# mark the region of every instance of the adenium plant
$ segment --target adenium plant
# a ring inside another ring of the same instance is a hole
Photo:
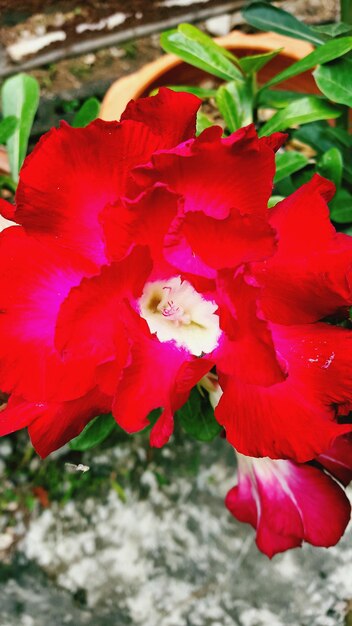
[[[10,396],[7,405],[0,413],[0,436],[25,428],[41,458],[90,429],[96,418],[111,425],[111,417],[130,434],[150,426],[150,445],[160,447],[168,443],[178,418],[192,432],[196,433],[199,410],[207,414],[209,439],[221,431],[238,456],[238,484],[229,491],[225,503],[232,515],[256,528],[258,548],[270,556],[306,541],[317,546],[333,546],[343,534],[350,517],[350,505],[343,489],[352,478],[351,436],[352,382],[351,286],[352,240],[348,233],[336,232],[328,213],[335,191],[334,183],[316,172],[302,185],[293,185],[286,197],[272,202],[278,152],[282,151],[288,136],[279,132],[258,132],[252,122],[233,131],[215,126],[196,132],[197,112],[202,102],[196,95],[162,88],[156,95],[130,103],[119,122],[94,121],[82,129],[64,123],[43,136],[20,170],[15,202],[0,201],[1,215],[12,222],[0,235],[0,389]],[[208,54],[208,38],[202,34],[196,44]],[[253,72],[261,61],[246,62],[253,86]],[[180,44],[174,33],[163,38]],[[216,51],[235,68],[228,56]],[[195,31],[180,30],[182,37]]]

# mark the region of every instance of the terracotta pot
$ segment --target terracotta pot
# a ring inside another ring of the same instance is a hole
[[[196,85],[209,75],[204,72],[185,63],[173,55],[167,54],[144,66],[137,72],[114,82],[107,92],[103,100],[100,113],[100,117],[105,120],[118,120],[130,100],[148,95],[154,89],[164,85],[181,84]],[[251,35],[234,30],[230,35],[216,39],[217,43],[232,51],[237,57],[263,53],[279,48],[283,48],[282,52],[268,63],[259,73],[259,82],[264,82],[296,61],[310,53],[313,49],[311,44],[273,33],[263,33]],[[305,93],[320,93],[310,71],[279,84],[282,89],[287,89]]]
[[[4,146],[0,146],[0,175],[6,175],[10,174],[10,168],[9,164],[7,151],[5,147]]]

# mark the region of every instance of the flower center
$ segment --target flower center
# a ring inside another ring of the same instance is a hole
[[[177,326],[181,324],[185,324],[187,325],[191,323],[191,318],[189,314],[185,313],[185,311],[181,304],[176,304],[172,298],[172,293],[173,289],[169,286],[164,286],[163,289],[164,293],[164,297],[162,301],[157,305],[157,310],[161,312],[163,316],[167,318],[171,321]]]
[[[178,346],[188,349],[192,354],[199,356],[203,353],[210,353],[216,346],[221,332],[219,328],[219,318],[215,313],[217,306],[214,302],[206,299],[194,289],[188,281],[181,281],[180,275],[166,280],[147,283],[139,302],[141,316],[146,320],[152,333],[155,333],[160,341],[175,341]]]

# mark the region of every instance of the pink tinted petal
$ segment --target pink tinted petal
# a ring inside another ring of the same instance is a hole
[[[232,514],[235,517],[241,522],[248,523],[254,528],[257,526],[258,514],[256,503],[254,488],[250,475],[244,473],[244,474],[238,472],[238,485],[234,486],[226,495],[225,504],[228,509]]]
[[[278,242],[277,252],[263,263],[253,265],[253,272],[259,282],[263,287],[262,306],[266,316],[273,321],[285,324],[294,324],[315,321],[335,313],[338,308],[352,305],[351,277],[352,265],[352,238],[343,234],[337,234],[330,221],[326,198],[330,199],[334,186],[330,182],[315,175],[311,181],[274,207],[271,211],[271,224],[277,232]]]
[[[256,541],[259,549],[271,558],[275,554],[301,545],[304,540],[316,546],[328,547],[336,544],[344,532],[350,518],[350,505],[342,489],[330,478],[316,468],[306,465],[297,465],[289,461],[273,461],[269,459],[254,459],[239,455],[238,479],[240,483],[230,491],[226,499],[226,504],[230,511],[237,519],[250,523],[257,531]]]
[[[130,255],[123,260],[103,267],[99,275],[82,281],[80,285],[70,291],[67,297],[61,306],[56,324],[56,346],[68,359],[75,358],[79,355],[88,361],[93,368],[105,361],[115,359],[117,354],[122,366],[125,362],[128,343],[123,323],[125,312],[124,299],[135,301],[142,293],[144,285],[151,268],[151,262],[147,249],[139,247],[133,250]]]
[[[189,242],[186,238],[183,231],[184,218],[181,213],[173,222],[170,229],[165,238],[164,254],[167,261],[181,272],[203,277],[210,280],[216,278],[216,271],[207,265],[193,249]]]
[[[331,474],[340,481],[343,485],[347,486],[352,480],[352,442],[351,435],[347,435],[336,438],[331,447],[317,458],[317,461]]]
[[[121,117],[121,121],[126,120],[132,120],[140,122],[146,125],[155,135],[159,135],[163,138],[164,148],[170,148],[194,136],[196,131],[196,115],[202,101],[194,95],[180,92],[176,93],[168,88],[162,87],[155,96],[136,100],[129,103]]]
[[[352,386],[352,361],[349,348],[352,341],[352,336],[349,331],[326,324],[318,324],[293,327],[273,327],[275,348],[287,365],[287,377],[285,381],[266,387],[243,382],[219,372],[219,380],[224,393],[215,413],[218,420],[226,430],[228,440],[238,451],[251,456],[269,456],[273,458],[290,458],[303,462],[313,459],[330,447],[337,436],[351,431],[352,425],[336,423],[336,405],[350,401]]]
[[[66,363],[59,355],[54,345],[54,337],[57,315],[62,302],[72,287],[78,284],[83,276],[91,274],[94,269],[92,265],[70,250],[66,250],[44,238],[36,239],[25,234],[22,228],[15,226],[2,231],[0,241],[0,378],[3,391],[12,392],[29,400],[42,401],[52,398],[57,400],[70,399],[84,394],[92,383],[91,376],[79,354],[74,362]]]

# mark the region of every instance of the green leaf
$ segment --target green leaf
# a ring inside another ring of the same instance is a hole
[[[194,27],[183,23],[177,30],[170,30],[162,33],[160,41],[162,46],[165,51],[175,54],[188,63],[220,78],[227,81],[242,78],[242,74],[228,57],[225,53],[224,49],[214,43],[212,39]]]
[[[330,204],[330,217],[334,222],[342,224],[352,222],[352,195],[345,189],[339,189]]]
[[[252,26],[261,30],[274,32],[311,42],[316,45],[322,44],[323,39],[316,32],[289,13],[283,10],[270,5],[265,2],[255,2],[246,7],[242,12],[244,19]]]
[[[245,81],[232,81],[218,88],[216,98],[216,102],[220,112],[224,119],[227,127],[231,133],[243,126],[250,124],[253,120],[253,95],[252,76]]]
[[[257,72],[263,67],[272,59],[278,55],[284,48],[278,48],[278,49],[265,53],[243,57],[239,59],[240,66],[242,70],[245,74],[252,74]]]
[[[14,133],[18,125],[19,121],[17,117],[13,115],[9,115],[0,121],[0,144],[5,145],[8,140]]]
[[[4,188],[8,189],[13,193],[17,192],[15,191],[17,186],[14,180],[10,177],[6,175],[0,175],[0,189]]]
[[[352,31],[352,25],[348,24],[344,22],[334,22],[334,23],[315,26],[312,27],[314,31],[327,35],[331,37],[335,37]]]
[[[74,116],[72,124],[73,127],[84,127],[97,118],[99,114],[100,106],[100,101],[93,97],[86,100],[81,107]]]
[[[274,183],[277,183],[286,177],[296,172],[306,166],[309,160],[303,154],[293,151],[287,151],[285,152],[276,154],[276,171],[274,179]]]
[[[284,199],[285,199],[285,196],[278,195],[274,195],[270,197],[268,203],[268,208],[273,208],[277,204]]]
[[[5,81],[2,88],[2,108],[4,117],[11,116],[15,116],[19,121],[17,128],[7,141],[7,146],[12,177],[17,183],[19,171],[26,155],[29,137],[35,114],[37,110],[39,102],[39,86],[37,81],[31,76],[21,73],[10,78]]]
[[[294,100],[296,100],[304,97],[308,94],[304,93],[286,90],[281,90],[263,89],[258,92],[257,103],[258,107],[271,108],[279,109],[284,108]]]
[[[327,63],[349,52],[352,48],[352,37],[346,37],[328,41],[302,59],[294,63],[271,79],[265,84],[265,88],[279,83],[311,69],[317,65]]]
[[[292,137],[311,146],[320,154],[336,145],[336,142],[330,138],[328,132],[329,128],[328,122],[322,120],[320,121],[309,123],[292,132]]]
[[[337,127],[328,127],[326,130],[327,135],[332,138],[335,142],[337,141],[343,146],[348,148],[352,147],[352,135],[350,134],[344,129]]]
[[[328,103],[314,96],[310,96],[291,102],[286,108],[278,111],[261,129],[259,136],[265,136],[277,131],[284,130],[291,127],[322,119],[333,119],[340,116],[341,112]]]
[[[197,389],[192,389],[188,402],[177,412],[177,417],[182,427],[188,434],[201,441],[210,441],[219,434],[221,428],[214,416],[214,412],[207,398],[201,396]]]
[[[208,99],[216,96],[217,89],[209,89],[195,86],[183,85],[168,85],[167,87],[172,90],[176,92],[183,92],[190,93],[202,99]],[[150,95],[154,95],[158,93],[159,89],[155,89]]]
[[[211,46],[214,51],[216,51],[232,61],[236,65],[240,68],[239,60],[237,56],[235,55],[229,50],[215,43],[215,41],[208,35],[195,26],[191,24],[187,23],[183,23],[178,26],[178,30],[186,36],[190,38],[198,41],[205,46]]]
[[[316,84],[325,96],[332,101],[352,107],[352,61],[347,58],[332,62],[328,64],[319,66],[313,73]]]
[[[317,171],[323,176],[327,178],[333,182],[337,188],[340,186],[342,177],[343,165],[343,158],[339,148],[333,147],[322,155],[320,159],[317,164]]]
[[[74,450],[80,451],[84,451],[95,447],[104,441],[117,426],[116,422],[111,414],[99,416],[90,421],[81,433],[69,443],[69,447]]]
[[[196,124],[196,134],[197,136],[201,134],[205,129],[210,127],[213,126],[213,122],[201,111],[197,111]]]

